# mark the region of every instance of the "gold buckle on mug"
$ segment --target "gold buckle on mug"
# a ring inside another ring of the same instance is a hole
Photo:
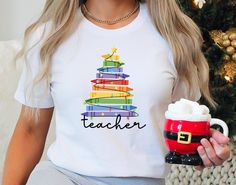
[[[177,141],[178,143],[187,144],[191,143],[192,134],[189,132],[184,132],[180,131],[179,133],[178,131],[178,137]]]

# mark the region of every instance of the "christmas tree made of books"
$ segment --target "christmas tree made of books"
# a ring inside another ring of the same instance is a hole
[[[125,79],[129,77],[129,75],[123,73],[123,67],[124,63],[120,59],[120,55],[115,55],[117,48],[112,48],[112,53],[110,54],[102,55],[103,61],[103,67],[96,69],[99,71],[96,75],[96,79],[90,81],[93,83],[92,88],[92,92],[90,92],[90,98],[83,103],[87,104],[86,108],[86,112],[82,113],[82,115],[90,118],[97,117],[115,117],[119,115],[122,117],[137,117],[139,113],[135,112],[137,107],[132,105],[132,94],[130,93],[133,89],[129,87],[128,88],[129,80]]]

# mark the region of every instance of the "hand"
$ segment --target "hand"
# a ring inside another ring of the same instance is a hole
[[[220,131],[214,129],[210,129],[211,136],[210,141],[210,142],[206,139],[205,138],[201,139],[201,142],[202,146],[199,146],[197,149],[199,154],[203,161],[203,165],[195,166],[194,165],[195,170],[197,170],[202,171],[205,167],[218,166],[222,165],[224,161],[228,159],[230,156],[230,149],[228,145],[229,141],[230,141],[229,137],[224,136]]]

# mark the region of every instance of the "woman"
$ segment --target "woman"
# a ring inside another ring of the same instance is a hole
[[[164,113],[170,103],[181,98],[187,98],[197,102],[202,94],[214,108],[216,104],[210,94],[208,86],[208,64],[201,51],[201,47],[203,40],[199,29],[192,20],[181,12],[175,1],[171,0],[148,0],[144,2],[132,0],[89,0],[85,1],[71,0],[47,0],[43,13],[38,20],[26,30],[24,47],[18,56],[24,55],[27,60],[14,97],[22,104],[22,110],[9,146],[5,163],[3,185],[18,184],[61,184],[65,185],[80,184],[88,185],[93,184],[129,184],[156,185],[165,183],[164,179],[169,171],[170,167],[164,160],[166,149],[163,138]],[[212,141],[204,140],[198,151],[205,165],[194,167],[198,170],[215,165],[221,165],[230,155],[228,144],[229,138],[215,130],[211,130],[212,134]],[[54,107],[56,120],[56,140],[47,150],[48,160],[39,162],[44,146]]]

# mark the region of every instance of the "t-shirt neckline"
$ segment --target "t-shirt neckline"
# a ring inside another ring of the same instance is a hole
[[[126,25],[119,28],[111,29],[104,28],[99,26],[95,24],[89,20],[83,15],[81,11],[81,6],[79,9],[81,16],[82,14],[82,19],[80,23],[80,29],[85,29],[88,31],[93,32],[97,34],[103,34],[107,36],[109,35],[118,34],[116,33],[124,34],[134,30],[138,28],[142,23],[144,19],[144,11],[145,5],[144,3],[140,3],[140,6],[138,14],[131,22]]]

